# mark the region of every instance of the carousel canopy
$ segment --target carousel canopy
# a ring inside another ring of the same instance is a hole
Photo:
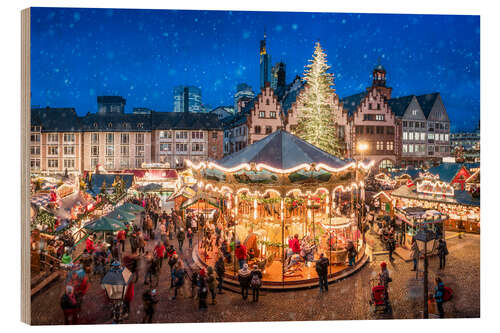
[[[239,165],[243,163],[262,163],[278,169],[290,169],[302,164],[323,163],[331,167],[338,168],[342,168],[351,162],[346,161],[329,154],[299,138],[285,131],[279,130],[249,146],[218,161],[217,164],[226,168],[231,168]]]

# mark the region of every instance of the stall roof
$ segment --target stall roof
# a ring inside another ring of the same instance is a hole
[[[461,191],[455,190],[455,194],[454,197],[448,197],[428,195],[415,192],[414,187],[410,188],[404,185],[399,188],[395,190],[391,193],[392,196],[418,200],[437,202],[445,204],[463,205],[470,206],[480,206],[480,200],[473,198],[469,192],[465,191]]]
[[[102,185],[105,180],[107,189],[111,188],[114,181],[115,177],[120,177],[124,180],[125,184],[125,189],[130,188],[133,182],[134,175],[130,174],[118,173],[111,174],[93,174],[91,178],[89,190],[93,192],[94,194],[98,194]]]
[[[389,173],[392,178],[394,178],[407,174],[413,179],[417,178],[419,174],[419,173],[423,172],[423,169],[413,168],[408,168],[406,169],[405,169]]]
[[[249,146],[218,161],[217,163],[222,166],[228,168],[234,167],[243,163],[263,163],[274,168],[283,169],[289,169],[304,163],[308,164],[313,163],[323,163],[331,167],[340,168],[348,164],[349,162],[329,154],[311,144],[283,130],[279,130]]]
[[[455,177],[459,171],[463,168],[464,168],[464,165],[460,163],[443,163],[437,166],[436,166],[429,169],[428,172],[435,175],[438,175],[440,180],[448,183],[452,182]]]
[[[150,177],[155,180],[174,180],[178,178],[177,170],[173,169],[131,169],[129,170],[124,170],[124,173],[133,174],[136,179],[141,179],[145,178]]]

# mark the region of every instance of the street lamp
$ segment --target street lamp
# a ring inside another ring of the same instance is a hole
[[[359,142],[357,146],[357,150],[360,152],[361,156],[361,161],[363,161],[364,157],[364,152],[368,150],[369,146],[368,143],[364,142]]]
[[[122,309],[124,297],[129,283],[133,274],[126,268],[121,266],[120,261],[113,261],[110,269],[101,280],[101,287],[105,290],[108,297],[113,304],[112,310],[114,323],[117,323],[121,321]]]
[[[434,232],[428,230],[426,226],[425,226],[419,230],[415,236],[416,241],[420,252],[424,255],[424,274],[423,279],[424,287],[423,291],[424,295],[424,310],[423,314],[425,320],[429,318],[428,307],[428,264],[427,255],[433,252],[436,240]]]

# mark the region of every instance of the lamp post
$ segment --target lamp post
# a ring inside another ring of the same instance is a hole
[[[363,237],[363,243],[365,241],[365,237],[364,228],[362,225],[361,220],[364,216],[364,208],[365,210],[364,204],[365,206],[364,199],[365,198],[364,191],[364,187],[360,190],[364,193],[360,193],[361,198],[361,212],[358,211],[358,226],[362,228],[361,232]],[[364,152],[368,150],[369,147],[367,142],[359,142],[357,146],[357,150],[360,152],[361,158],[361,162],[363,162],[364,158]],[[356,169],[356,180],[359,180],[358,172],[359,166]],[[359,213],[361,213],[361,218],[359,217]]]
[[[113,322],[117,323],[121,322],[122,318],[123,301],[127,288],[133,274],[126,268],[122,266],[119,261],[114,261],[111,265],[110,269],[104,276],[101,281],[101,287],[105,290],[108,297],[113,304],[112,308],[113,318]]]
[[[424,302],[424,308],[423,315],[424,319],[429,319],[428,306],[428,264],[427,255],[433,252],[435,241],[435,235],[432,231],[428,230],[426,224],[416,233],[415,237],[419,250],[419,252],[424,254],[424,265],[423,280],[424,286],[423,290]]]

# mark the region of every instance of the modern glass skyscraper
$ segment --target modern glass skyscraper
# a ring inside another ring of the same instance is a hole
[[[246,98],[250,100],[254,98],[255,97],[255,93],[252,89],[252,87],[245,83],[241,83],[237,85],[237,91],[234,96],[234,108],[235,112],[238,112],[238,101],[242,99],[242,98]]]
[[[264,33],[264,39],[260,41],[260,87],[261,89],[265,87],[265,83],[267,82],[271,83],[271,57],[268,53],[267,55],[266,44],[266,36]]]
[[[202,105],[201,98],[201,89],[193,86],[178,86],[174,88],[173,96],[174,94],[174,112],[200,112],[202,111],[201,107]]]

